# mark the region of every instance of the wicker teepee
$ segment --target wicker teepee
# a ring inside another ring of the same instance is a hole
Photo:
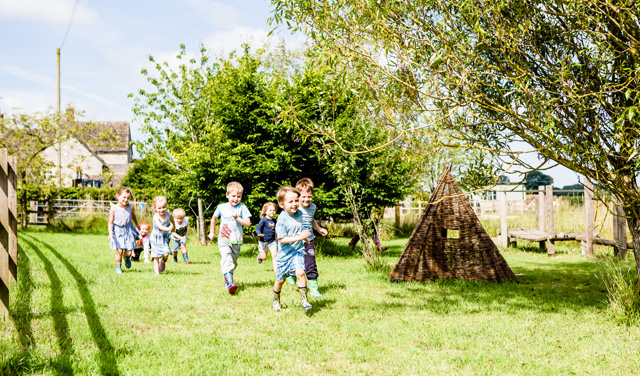
[[[398,262],[389,276],[392,281],[422,281],[440,279],[484,280],[497,282],[508,281],[515,281],[516,277],[481,224],[463,193],[456,184],[448,166],[432,194],[424,212]]]

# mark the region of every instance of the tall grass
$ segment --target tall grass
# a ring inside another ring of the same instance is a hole
[[[600,266],[598,274],[604,285],[606,290],[609,304],[609,309],[614,320],[619,323],[627,325],[635,325],[640,323],[640,283],[635,272],[630,265],[620,265],[611,259],[607,259]]]

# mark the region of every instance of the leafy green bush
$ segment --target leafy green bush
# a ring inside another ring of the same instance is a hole
[[[640,284],[634,270],[617,265],[614,261],[610,260],[602,264],[599,274],[600,279],[602,280],[606,290],[611,313],[616,322],[630,326],[640,322]]]
[[[104,233],[106,237],[108,226],[108,217],[104,216],[92,215],[90,216],[81,216],[54,220],[46,226],[46,231],[59,233],[62,232],[72,232],[91,233],[100,234]]]

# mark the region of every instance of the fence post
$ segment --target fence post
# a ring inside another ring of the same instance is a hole
[[[17,281],[17,186],[16,163],[15,157],[9,157],[6,149],[0,149],[0,317],[4,320],[8,319],[9,299],[9,286]]]
[[[547,185],[545,195],[545,216],[547,239],[546,243],[547,247],[548,256],[554,256],[555,254],[554,242],[552,239],[555,235],[554,222],[553,199],[554,201],[553,192],[553,185]]]
[[[545,231],[545,192],[544,193],[545,187],[543,186],[539,186],[538,189],[538,229],[542,231]]]
[[[395,227],[396,229],[400,229],[401,221],[400,216],[401,218],[399,202],[395,205],[394,209],[395,219]]]
[[[501,229],[499,241],[501,247],[508,247],[508,229],[507,218],[508,212],[506,196],[506,192],[503,188],[497,192],[499,197],[500,207],[500,229]]]
[[[594,218],[595,210],[593,198],[593,184],[585,176],[584,191],[584,202],[585,224],[585,239],[582,243],[582,256],[593,257],[593,246],[594,224]]]

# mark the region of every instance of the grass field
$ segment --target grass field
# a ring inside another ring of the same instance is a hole
[[[120,277],[113,272],[113,252],[107,249],[107,235],[81,234],[57,234],[33,231],[20,233],[19,283],[12,291],[11,320],[0,324],[0,375],[187,375],[250,374],[285,375],[361,374],[366,375],[450,375],[454,374],[503,375],[633,375],[640,369],[640,328],[619,326],[611,322],[602,283],[596,276],[600,261],[581,258],[576,250],[561,248],[554,259],[536,252],[511,249],[502,252],[515,273],[526,274],[516,283],[495,284],[452,281],[401,284],[388,282],[388,271],[369,272],[359,257],[318,257],[322,298],[313,300],[314,309],[306,314],[298,307],[299,297],[292,287],[286,285],[281,296],[286,309],[278,314],[269,308],[273,276],[269,262],[256,264],[252,245],[244,246],[235,276],[239,286],[237,295],[230,296],[223,290],[217,248],[190,246],[191,265],[169,263],[165,275],[155,278],[150,264],[137,263]],[[395,263],[406,241],[392,240],[384,258],[390,267]],[[341,239],[338,244],[344,248],[349,239]]]

